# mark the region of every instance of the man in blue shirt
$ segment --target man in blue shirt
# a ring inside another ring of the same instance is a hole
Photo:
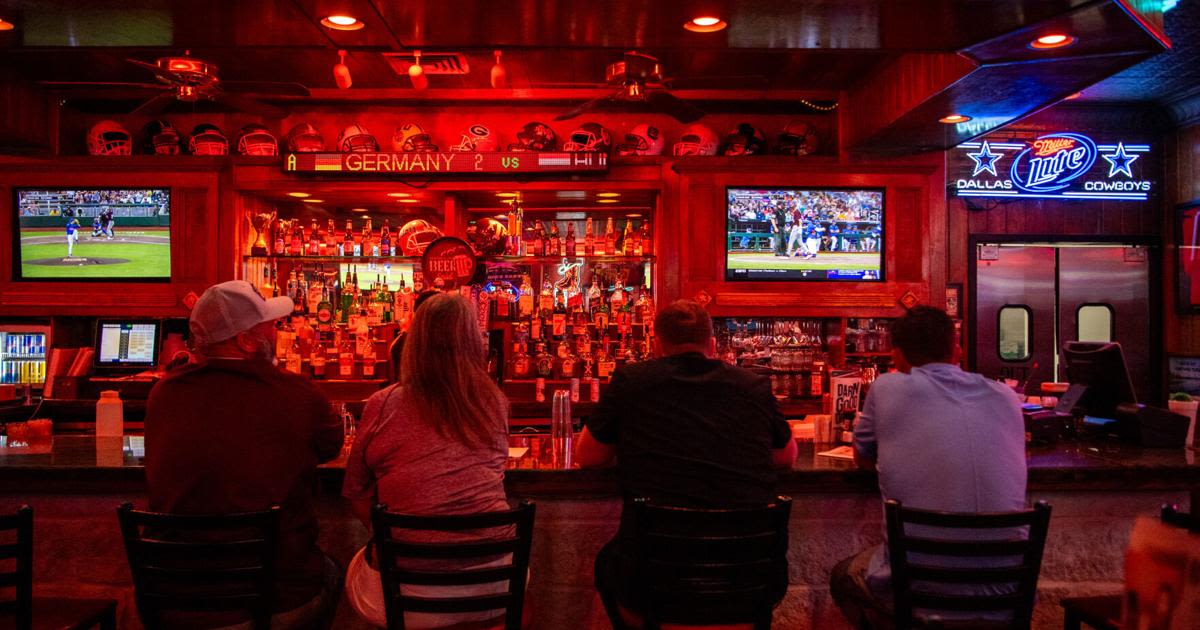
[[[1018,400],[1011,388],[958,368],[959,352],[953,321],[941,309],[918,305],[896,321],[892,326],[893,361],[900,372],[881,375],[871,387],[854,430],[854,453],[860,465],[876,465],[882,499],[896,499],[908,507],[930,510],[971,513],[1021,510],[1025,508],[1026,474],[1023,421]],[[842,561],[831,571],[831,595],[854,627],[869,627],[872,618],[889,617],[892,601],[889,564],[885,545],[878,545]]]
[[[78,240],[78,230],[80,225],[77,219],[72,216],[68,221],[66,225],[66,238],[68,246],[67,258],[73,256],[73,248]]]

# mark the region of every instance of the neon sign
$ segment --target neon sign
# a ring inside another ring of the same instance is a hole
[[[290,153],[283,156],[283,171],[294,173],[359,175],[422,175],[517,174],[603,171],[608,170],[608,155],[603,152],[502,152],[480,153],[456,152],[404,153]]]
[[[954,151],[960,174],[951,181],[956,194],[961,197],[1030,198],[1113,200],[1146,201],[1155,183],[1142,177],[1140,159],[1150,152],[1149,144],[1098,144],[1086,135],[1070,132],[1043,134],[1030,141],[985,140],[960,144]]]

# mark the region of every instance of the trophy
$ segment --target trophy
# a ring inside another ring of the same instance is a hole
[[[269,254],[269,249],[266,239],[272,225],[277,217],[277,213],[274,209],[269,212],[262,212],[250,215],[248,219],[256,234],[251,249],[251,255],[264,256]]]

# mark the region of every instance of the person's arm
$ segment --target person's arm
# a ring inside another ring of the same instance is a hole
[[[790,439],[786,447],[772,450],[772,465],[777,468],[784,469],[791,469],[794,465],[798,456],[798,448],[794,439]]]
[[[793,468],[798,454],[798,450],[789,425],[780,411],[777,401],[771,391],[770,381],[764,377],[759,377],[756,382],[754,388],[755,393],[765,404],[768,415],[769,431],[771,438],[771,460],[773,467],[783,469]]]
[[[344,429],[341,417],[337,413],[328,399],[322,392],[315,391],[316,397],[311,404],[316,416],[313,437],[313,446],[320,464],[333,460],[340,454],[344,444]]]
[[[853,448],[854,462],[858,467],[870,469],[875,467],[878,457],[878,450],[875,433],[876,419],[876,404],[879,387],[875,386],[871,388],[864,403],[863,409],[855,424],[853,435]]]
[[[348,500],[352,514],[358,518],[369,530],[371,526],[371,508],[377,500],[375,473],[366,464],[366,448],[370,439],[376,432],[375,426],[380,419],[382,405],[377,396],[372,396],[364,409],[356,436],[347,459],[342,491],[342,496]]]
[[[627,380],[622,371],[618,369],[613,375],[608,387],[592,413],[586,420],[584,429],[579,438],[579,442],[576,448],[575,459],[581,468],[589,468],[605,466],[613,464],[616,458],[616,444],[618,440],[622,393]]]
[[[613,465],[616,459],[616,450],[614,446],[600,442],[593,436],[589,429],[585,426],[579,438],[575,454],[575,460],[581,468],[595,468]]]

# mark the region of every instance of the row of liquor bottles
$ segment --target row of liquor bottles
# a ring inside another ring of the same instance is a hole
[[[650,221],[644,218],[636,227],[633,218],[625,218],[623,227],[617,227],[613,216],[607,216],[603,232],[597,231],[598,227],[590,215],[583,219],[582,234],[577,234],[575,221],[564,221],[566,227],[560,231],[558,220],[525,219],[522,209],[510,210],[507,216],[506,236],[502,254],[512,256],[549,256],[582,257],[595,256],[649,256],[654,254],[653,236]]]
[[[377,232],[374,228],[372,218],[367,217],[362,220],[361,230],[356,230],[351,219],[347,217],[343,232],[338,231],[334,219],[329,218],[323,227],[314,217],[307,228],[299,219],[280,221],[276,227],[271,253],[276,256],[295,256],[386,257],[408,255],[415,252],[405,252],[400,244],[400,236],[392,231],[390,220],[386,219]]]

